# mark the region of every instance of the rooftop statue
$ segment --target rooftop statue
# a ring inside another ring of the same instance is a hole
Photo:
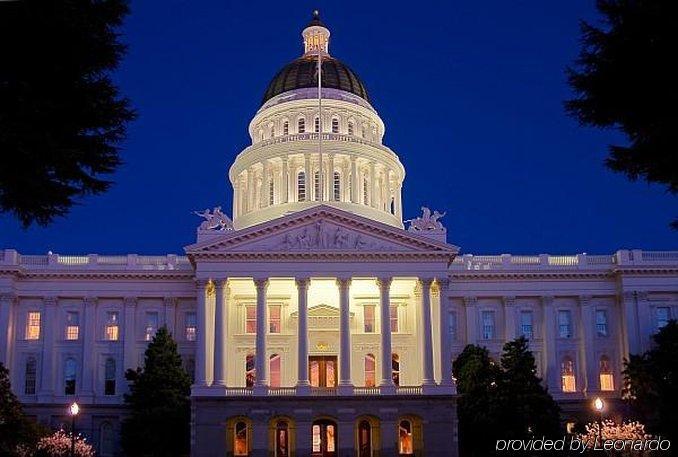
[[[425,231],[445,231],[446,229],[439,220],[446,215],[446,212],[441,213],[437,211],[432,212],[428,207],[422,206],[421,208],[422,212],[422,216],[404,221],[410,223],[408,230],[412,232]]]
[[[221,211],[221,207],[217,206],[211,211],[207,209],[201,212],[199,211],[194,211],[195,214],[203,218],[204,220],[199,227],[200,230],[220,230],[218,231],[234,230],[233,221]]]

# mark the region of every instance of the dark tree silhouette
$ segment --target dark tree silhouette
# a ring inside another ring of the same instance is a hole
[[[584,21],[581,25],[583,47],[575,65],[567,70],[569,83],[575,94],[575,98],[566,102],[566,111],[585,125],[617,129],[624,133],[629,145],[611,145],[606,163],[612,170],[623,173],[632,180],[640,179],[665,185],[672,194],[678,192],[678,86],[678,71],[672,56],[678,55],[678,3],[674,0],[597,0],[597,8],[603,17],[603,24],[600,28]]]
[[[105,192],[112,183],[103,177],[114,172],[121,163],[118,147],[125,136],[127,123],[135,117],[128,100],[120,95],[109,74],[117,67],[126,49],[119,41],[117,30],[129,10],[127,0],[22,0],[18,1],[0,1],[0,41],[2,45],[2,58],[0,62],[0,152],[2,159],[0,170],[0,211],[14,214],[25,227],[33,223],[46,225],[56,217],[65,215],[80,198]]]
[[[122,445],[126,455],[132,457],[172,457],[187,456],[189,452],[190,420],[190,378],[183,368],[181,358],[177,351],[177,345],[166,327],[161,327],[148,346],[145,355],[144,367],[126,371],[125,377],[130,383],[130,393],[125,395],[125,401],[129,408],[129,415],[122,423]]]
[[[10,457],[23,455],[18,446],[23,446],[26,450],[31,449],[44,432],[37,424],[25,416],[21,404],[11,390],[9,378],[9,372],[1,362],[0,365],[0,456],[5,456]]]

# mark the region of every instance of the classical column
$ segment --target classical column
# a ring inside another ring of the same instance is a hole
[[[336,282],[339,288],[340,316],[340,376],[339,387],[341,393],[349,394],[353,394],[353,386],[351,372],[351,349],[350,316],[350,290],[351,278],[338,278]]]
[[[136,311],[137,297],[128,297],[123,298],[124,310],[124,325],[123,329],[124,345],[124,366],[125,370],[130,369],[136,369],[139,364],[136,354],[136,321],[135,317]]]
[[[395,193],[394,197],[395,211],[395,215],[400,219],[402,219],[402,205],[401,201],[402,183],[401,181],[398,181],[396,185]]]
[[[233,192],[232,212],[233,218],[235,218],[239,216],[239,193],[240,195],[239,182],[237,178],[236,177],[236,181],[233,184],[234,194]]]
[[[449,319],[451,310],[449,299],[449,288],[450,282],[448,278],[437,280],[440,292],[440,302],[441,324],[440,338],[441,356],[441,385],[448,386],[453,386],[452,373],[452,359],[450,335],[449,329],[450,325]]]
[[[370,161],[369,168],[370,179],[369,184],[369,203],[371,207],[376,207],[377,203],[376,194],[376,165],[374,161]]]
[[[295,282],[297,287],[298,295],[298,356],[297,391],[308,389],[309,384],[308,361],[308,308],[307,295],[310,279],[308,278],[297,278]]]
[[[287,203],[289,196],[289,180],[288,163],[288,159],[287,155],[282,157],[281,178],[281,184],[280,188],[281,194],[281,203]]]
[[[96,307],[97,301],[96,297],[86,297],[84,300],[84,329],[82,337],[83,349],[82,372],[82,386],[81,395],[85,397],[94,395],[94,372],[96,364],[94,350],[94,343],[96,339],[95,333],[96,329]]]
[[[588,394],[599,390],[598,363],[595,359],[594,346],[594,340],[595,336],[594,327],[594,310],[590,296],[579,296],[580,311],[579,322],[579,349],[582,369],[578,370],[582,377],[577,381],[585,381],[579,385],[585,389]],[[583,368],[584,373],[581,373]]]
[[[558,376],[558,366],[556,361],[555,346],[555,336],[556,332],[555,317],[555,312],[553,304],[554,297],[550,296],[542,296],[543,314],[542,337],[543,343],[542,376],[545,381],[547,386],[551,392],[559,392],[560,390],[557,382]]]
[[[252,211],[255,207],[254,203],[255,193],[255,189],[254,172],[253,167],[247,168],[247,199],[246,204],[247,212]]]
[[[327,170],[328,174],[328,178],[326,182],[327,183],[326,187],[327,189],[326,193],[327,197],[324,199],[327,201],[335,201],[334,190],[334,165],[335,167],[334,154],[332,153],[328,153],[328,165]]]
[[[394,391],[394,385],[392,377],[392,348],[391,339],[390,316],[390,288],[393,277],[377,278],[377,284],[380,289],[381,334],[381,356],[382,378],[380,386],[385,393],[389,393]]]
[[[477,337],[478,330],[477,313],[476,307],[477,303],[477,297],[473,296],[467,296],[463,298],[465,308],[466,322],[466,344],[476,344],[478,338]]]
[[[226,327],[226,298],[225,296],[228,292],[227,281],[219,279],[215,281],[215,319],[214,342],[214,373],[213,386],[226,387]]]
[[[623,337],[623,342],[624,357],[628,358],[630,354],[640,354],[640,342],[638,316],[635,297],[635,293],[631,291],[623,291],[619,296],[620,307],[623,325],[621,329]]]
[[[359,203],[359,196],[358,175],[357,160],[355,156],[350,156],[351,172],[351,197],[350,199],[352,203]]]
[[[39,397],[39,401],[51,401],[54,394],[54,356],[55,336],[56,310],[58,301],[57,297],[45,297],[43,301],[44,303],[44,312],[41,321],[42,355],[42,373]]]
[[[422,365],[423,373],[422,385],[427,386],[435,385],[434,377],[433,356],[433,335],[431,311],[431,287],[433,283],[433,278],[422,278],[420,280],[422,287],[422,302],[420,319],[422,335],[423,349]]]
[[[15,305],[18,301],[16,296],[12,294],[4,294],[0,296],[0,335],[4,335],[0,341],[0,362],[6,367],[11,368],[12,366],[13,350],[15,338],[14,314]]]
[[[260,207],[263,208],[269,206],[269,200],[270,196],[269,191],[270,164],[268,160],[262,161],[262,184],[260,194]]]
[[[202,387],[207,386],[207,370],[208,348],[207,326],[208,322],[207,313],[207,290],[209,282],[208,280],[201,279],[196,281],[196,309],[198,325],[196,338],[197,342],[195,376],[195,385]]]
[[[312,175],[311,158],[310,152],[309,153],[304,154],[304,173],[305,195],[305,201],[310,201],[313,199],[314,185],[314,180]]]
[[[168,296],[164,298],[165,312],[165,324],[169,331],[174,335],[177,333],[176,328],[176,319],[177,297]]]
[[[516,337],[516,328],[517,330],[516,320],[515,297],[511,296],[503,296],[502,300],[504,307],[505,335],[505,341],[513,341]]]
[[[267,393],[268,381],[267,375],[268,363],[266,351],[267,317],[267,308],[266,295],[269,282],[268,278],[255,278],[254,282],[256,289],[256,330],[255,367],[256,373],[255,392],[265,395]]]

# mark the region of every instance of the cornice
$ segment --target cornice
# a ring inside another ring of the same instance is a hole
[[[45,270],[23,270],[17,274],[17,277],[24,279],[109,279],[116,280],[139,279],[173,279],[192,280],[195,275],[193,270],[189,271],[178,271],[174,270],[158,271],[118,271],[74,270],[59,270],[55,271]]]
[[[523,279],[607,279],[612,278],[616,275],[611,271],[562,271],[552,270],[540,272],[536,271],[462,271],[448,270],[450,279],[463,280],[482,280]]]

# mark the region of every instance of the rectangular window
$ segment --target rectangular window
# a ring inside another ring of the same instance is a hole
[[[74,340],[78,340],[79,336],[79,312],[67,312],[66,327],[66,333],[65,338],[70,341]]]
[[[390,305],[389,309],[390,319],[390,328],[392,333],[396,333],[399,332],[398,310],[398,306],[396,305]]]
[[[197,317],[195,312],[187,312],[185,315],[185,339],[188,341],[196,341]]]
[[[525,311],[521,311],[520,316],[520,331],[522,336],[529,340],[533,338],[533,315],[532,311],[527,310]]]
[[[364,333],[375,333],[375,305],[364,305],[363,309],[364,315]]]
[[[256,334],[256,307],[253,305],[246,305],[246,313],[245,332],[251,334]]]
[[[119,313],[116,311],[107,311],[107,317],[105,327],[105,340],[110,341],[118,341],[119,337]]]
[[[611,373],[600,373],[599,377],[600,383],[601,391],[613,391],[614,389],[614,385],[613,374]]]
[[[38,340],[40,337],[41,315],[40,311],[32,311],[27,313],[26,329],[25,334],[25,339],[30,340]]]
[[[269,333],[276,334],[281,333],[281,305],[270,305],[269,308]]]
[[[558,318],[559,338],[572,338],[572,330],[571,311],[567,310],[558,310]]]
[[[656,314],[656,329],[659,330],[668,324],[669,320],[671,319],[670,312],[670,307],[657,307],[655,312]]]
[[[494,311],[482,311],[482,331],[483,339],[489,340],[495,338],[495,315]]]
[[[608,336],[608,318],[606,310],[596,310],[595,314],[596,324],[596,332],[598,337],[604,337]]]
[[[457,316],[456,312],[453,311],[449,313],[448,318],[448,329],[450,341],[456,341],[457,339]]]
[[[158,328],[158,323],[159,321],[157,312],[147,312],[146,315],[145,338],[146,341],[150,341],[154,336]]]

